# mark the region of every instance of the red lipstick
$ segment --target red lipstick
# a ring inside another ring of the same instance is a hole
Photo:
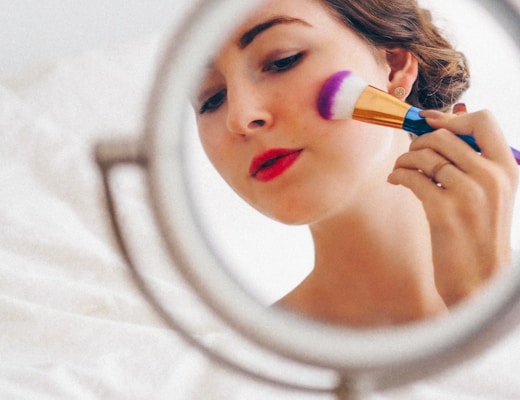
[[[297,159],[300,156],[302,149],[271,149],[254,157],[250,165],[249,172],[252,177],[260,181],[265,182],[269,181],[284,173]]]

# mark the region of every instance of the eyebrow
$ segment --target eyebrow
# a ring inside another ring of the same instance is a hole
[[[265,22],[259,24],[255,26],[251,29],[244,33],[240,38],[238,43],[240,48],[244,49],[250,44],[254,41],[257,36],[274,26],[279,25],[297,23],[305,25],[310,27],[311,25],[305,21],[301,20],[301,19],[283,16],[278,16],[280,17],[275,17]]]

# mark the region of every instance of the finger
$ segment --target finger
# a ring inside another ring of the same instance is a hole
[[[445,189],[440,188],[435,185],[428,176],[418,170],[414,169],[399,168],[394,170],[387,178],[388,182],[394,185],[401,185],[411,190],[415,195],[423,204],[425,210],[429,210],[430,213],[442,210],[442,207],[437,206],[442,202]],[[431,215],[432,219],[439,216]]]
[[[453,164],[450,161],[443,159],[436,164],[432,169],[430,173],[428,174],[432,181],[440,187],[447,188],[451,187],[451,183],[440,174],[446,171],[446,167],[450,167],[454,168]],[[443,175],[446,176],[446,174]]]
[[[410,153],[420,152],[424,150],[435,152],[441,157],[451,162],[452,166],[447,165],[439,169],[439,158],[430,161],[426,160],[423,166],[425,172],[444,187],[456,191],[456,193],[464,195],[465,191],[472,192],[472,185],[477,184],[493,192],[497,190],[497,182],[501,185],[510,185],[517,181],[518,168],[515,162],[502,165],[496,162],[486,159],[474,151],[449,131],[442,129],[427,135],[423,135],[410,145]]]
[[[441,187],[447,189],[452,189],[465,190],[469,178],[450,161],[440,155],[430,148],[427,148],[416,151],[412,151],[404,154],[397,159],[395,164],[394,169],[403,169],[421,171],[430,180],[429,184]]]
[[[455,115],[445,114],[435,111],[426,111],[422,114],[427,120],[428,124],[437,129],[443,128],[458,134],[462,134],[473,135],[482,151],[482,156],[488,159],[501,162],[504,161],[509,162],[513,159],[511,151],[503,133],[493,115],[487,110],[471,113],[466,113]]]
[[[450,131],[445,129],[441,129],[434,132],[420,136],[410,145],[410,152],[420,151],[428,149],[436,153],[441,157],[448,160],[454,164],[457,168],[466,173],[479,169],[474,165],[482,161],[480,155],[477,153]],[[437,157],[435,164],[439,161]]]

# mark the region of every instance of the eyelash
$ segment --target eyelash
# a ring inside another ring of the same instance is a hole
[[[224,89],[216,93],[206,100],[202,105],[199,111],[199,114],[203,114],[207,112],[212,112],[218,109],[224,102],[227,94],[227,90]],[[212,104],[212,103],[216,103],[217,104]]]
[[[290,70],[297,65],[304,57],[304,52],[301,52],[265,63],[262,68],[262,72],[278,73],[282,73]],[[199,114],[216,111],[224,102],[228,91],[224,89],[216,93],[207,99],[202,105],[199,111]]]
[[[303,52],[299,52],[283,58],[274,60],[275,61],[270,61],[265,64],[262,69],[263,72],[272,72],[279,73],[287,71],[291,69],[297,65],[303,58],[304,54]]]

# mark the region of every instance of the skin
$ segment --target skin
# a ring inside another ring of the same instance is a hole
[[[411,189],[422,202],[426,211],[432,238],[436,285],[446,304],[453,304],[474,292],[497,271],[511,263],[510,233],[514,202],[518,181],[518,169],[505,138],[491,113],[487,111],[467,113],[465,105],[458,104],[454,109],[454,115],[449,115],[434,111],[423,112],[432,126],[440,129],[433,135],[426,135],[416,140],[410,147],[410,151],[397,160],[394,171],[387,180],[394,184],[401,184]],[[481,157],[470,151],[458,141],[452,132],[474,135],[482,150]],[[436,180],[442,183],[443,188],[436,191],[427,175],[418,171],[430,171],[445,160],[451,162],[436,173]]]
[[[517,168],[498,125],[487,112],[467,113],[464,106],[457,106],[453,115],[427,111],[428,122],[439,130],[412,141],[404,131],[369,125],[351,120],[327,121],[321,118],[316,106],[319,93],[326,80],[338,70],[350,69],[370,83],[391,93],[400,86],[410,91],[417,76],[417,60],[404,49],[376,49],[337,20],[318,0],[271,0],[264,3],[232,36],[209,66],[194,104],[201,141],[210,161],[233,189],[251,205],[267,216],[287,224],[308,224],[315,244],[315,265],[310,275],[277,304],[329,322],[365,326],[402,323],[445,312],[448,306],[473,293],[493,274],[510,261],[510,225],[517,179]],[[249,166],[253,157],[273,147],[301,150],[300,157],[286,172],[271,181],[261,182],[249,174]],[[480,156],[451,132],[473,134],[484,152]],[[249,38],[245,47],[244,34],[260,24],[281,16],[285,18],[283,23],[277,23]],[[429,174],[445,161],[451,162],[436,171],[436,183]]]

